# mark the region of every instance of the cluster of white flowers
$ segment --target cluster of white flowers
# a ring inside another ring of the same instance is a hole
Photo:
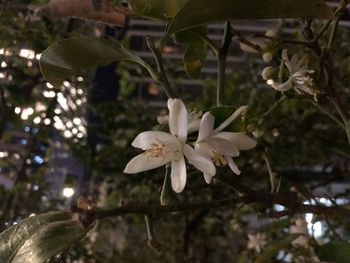
[[[293,88],[298,93],[304,92],[314,96],[315,100],[317,99],[316,97],[319,92],[318,90],[314,88],[313,79],[311,76],[314,72],[313,70],[308,70],[307,59],[306,55],[300,58],[295,54],[289,59],[286,48],[282,52],[282,60],[284,64],[288,71],[288,77],[286,81],[281,83],[274,80],[272,77],[278,70],[278,69],[271,66],[265,67],[262,73],[263,79],[273,88],[279,91],[287,91]]]
[[[216,166],[228,164],[232,171],[237,174],[241,173],[231,158],[239,156],[239,150],[247,150],[255,147],[257,142],[243,133],[235,132],[222,132],[231,122],[246,111],[247,107],[243,106],[238,109],[226,120],[218,127],[214,129],[214,117],[210,112],[206,112],[201,119],[199,114],[188,113],[185,104],[179,99],[168,99],[169,116],[167,120],[169,127],[170,133],[159,131],[146,131],[139,134],[132,143],[132,145],[145,151],[133,158],[126,166],[124,173],[132,174],[154,169],[169,163],[171,164],[171,171],[170,176],[173,190],[178,193],[184,189],[187,177],[185,158],[191,164],[204,174],[205,181],[209,184],[216,173]],[[193,144],[193,148],[187,141],[187,134],[198,130],[198,139]]]

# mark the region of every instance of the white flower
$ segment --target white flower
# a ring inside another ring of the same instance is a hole
[[[302,91],[314,96],[316,99],[316,95],[320,92],[313,88],[312,89],[313,83],[313,78],[309,75],[315,71],[307,69],[307,60],[304,55],[301,59],[295,54],[289,59],[286,48],[282,52],[282,58],[287,69],[288,69],[289,77],[285,82],[281,83],[276,82],[271,79],[267,80],[267,83],[275,89],[279,91],[287,91],[293,88],[299,93]]]
[[[147,131],[139,134],[132,143],[132,146],[139,148],[145,151],[132,159],[127,165],[124,172],[131,174],[153,169],[164,165],[171,162],[171,182],[173,190],[178,193],[184,189],[187,177],[184,155],[190,163],[202,172],[213,176],[216,171],[215,167],[209,159],[197,152],[189,145],[185,143],[187,138],[188,128],[188,113],[185,106],[181,100],[177,99],[168,99],[169,117],[169,126],[170,134],[165,132],[157,131]]]
[[[193,131],[198,131],[199,129],[202,113],[202,112],[193,111],[188,113],[188,133],[195,132]],[[169,120],[169,115],[161,115],[157,117],[157,120],[159,124],[168,124]]]
[[[204,114],[201,120],[197,142],[196,140],[194,149],[213,161],[215,165],[219,166],[228,164],[232,171],[237,174],[240,174],[240,171],[233,160],[233,157],[239,156],[239,150],[247,150],[255,147],[256,143],[253,139],[243,133],[233,132],[222,132],[233,120],[246,111],[247,106],[243,106],[238,109],[226,120],[218,127],[214,130],[214,117],[208,111]],[[204,173],[205,182],[210,183],[214,175]]]
[[[253,249],[258,253],[260,253],[261,252],[263,247],[265,247],[267,243],[266,236],[265,234],[258,233],[254,235],[252,234],[248,234],[248,239],[249,239],[247,244],[247,248],[249,249]]]

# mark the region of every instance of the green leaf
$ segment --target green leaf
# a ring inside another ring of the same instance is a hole
[[[200,1],[196,0],[188,0],[182,7],[170,23],[168,27],[168,31],[170,34],[200,25],[230,20],[249,19],[263,19],[286,18],[333,19],[334,16],[330,8],[321,0],[278,0],[223,0],[219,1],[205,0]]]
[[[207,36],[208,31],[206,26],[201,26],[188,30],[179,32],[175,34],[175,41],[180,44],[183,44],[187,45],[183,60],[186,73],[192,78],[197,79],[201,76],[200,75],[201,69],[207,54],[207,45],[205,41],[198,35]]]
[[[330,242],[322,246],[315,247],[315,251],[319,259],[322,261],[341,263],[348,263],[350,258],[350,245],[349,243],[341,242],[333,241],[335,242]]]
[[[145,17],[156,20],[167,21],[171,18],[175,16],[175,15],[181,7],[187,0],[130,0],[129,3],[131,7],[133,14],[137,16]]]
[[[275,262],[274,258],[280,250],[284,248],[290,244],[293,241],[301,235],[299,234],[291,234],[285,236],[270,243],[267,247],[263,249],[263,252],[259,255],[257,257],[254,262],[255,263],[271,263]]]
[[[27,218],[22,221],[17,225],[12,226],[0,234],[0,262],[15,263],[25,263],[34,262],[39,263],[44,262],[49,259],[68,248],[72,244],[78,241],[84,237],[90,228],[90,227],[85,228],[79,221],[73,219],[71,213],[65,212],[51,212]]]
[[[59,41],[52,45],[43,52],[40,61],[40,65],[41,71],[45,79],[55,87],[61,87],[62,82],[73,75],[79,74],[83,74],[97,66],[104,66],[116,61],[124,61],[136,64],[145,68],[149,71],[151,75],[155,78],[154,73],[146,62],[136,55],[121,47],[119,43],[110,39],[104,39],[89,37],[75,37]]]

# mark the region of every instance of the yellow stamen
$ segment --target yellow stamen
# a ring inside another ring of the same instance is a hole
[[[150,157],[164,157],[167,153],[168,151],[166,146],[165,143],[158,139],[157,138],[157,142],[151,144],[151,147],[147,150],[146,151],[147,156]]]
[[[213,151],[212,154],[212,159],[215,165],[218,166],[223,166],[227,164],[227,162],[223,155],[217,151]]]

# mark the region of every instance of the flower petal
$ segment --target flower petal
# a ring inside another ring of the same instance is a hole
[[[237,156],[239,155],[239,151],[235,144],[232,142],[222,138],[210,137],[205,141],[206,143],[211,145],[216,151],[223,155],[233,156]]]
[[[190,121],[188,125],[188,133],[195,132],[193,131],[198,131],[200,127],[200,125],[201,119],[197,119]]]
[[[231,124],[233,120],[234,120],[239,116],[244,113],[247,109],[247,106],[242,106],[239,108],[227,119],[218,127],[214,130],[214,133],[217,133],[221,131]]]
[[[211,159],[207,157],[199,152],[194,150],[192,147],[187,144],[185,144],[183,148],[183,152],[190,164],[191,164],[199,170],[204,173],[213,176],[216,174],[216,169]]]
[[[275,83],[271,86],[275,89],[279,91],[287,91],[292,88],[292,84],[293,78],[291,77],[289,77],[289,79],[283,83],[281,84],[277,84]]]
[[[290,74],[294,73],[292,71],[292,65],[288,57],[287,49],[284,49],[282,52],[282,59],[283,59],[285,64],[288,69],[288,70]]]
[[[153,143],[156,143],[160,141],[165,143],[166,145],[166,142],[170,142],[177,141],[175,137],[168,133],[160,131],[146,131],[137,135],[137,136],[132,143],[132,147],[139,148],[145,150],[149,149]]]
[[[206,112],[203,116],[200,122],[200,126],[199,131],[197,142],[200,142],[208,137],[213,133],[214,127],[214,123],[215,119],[213,115],[209,112]]]
[[[168,101],[169,115],[169,128],[172,135],[176,136],[183,142],[185,142],[187,138],[188,128],[188,113],[186,108],[183,102],[179,99],[169,99]]]
[[[255,147],[257,143],[256,142],[255,140],[248,136],[243,133],[237,132],[221,132],[214,135],[212,136],[215,137],[225,139],[229,141],[234,143],[239,150],[249,150]]]
[[[124,170],[124,173],[131,174],[133,174],[153,169],[157,168],[166,164],[170,162],[172,158],[170,154],[164,157],[150,157],[147,153],[143,153],[136,156],[132,159],[129,162]]]
[[[183,155],[182,154],[178,160],[172,160],[171,165],[171,175],[170,173],[171,179],[171,184],[173,189],[176,193],[180,193],[185,188],[186,182],[186,177],[187,177],[185,160]]]
[[[213,176],[209,175],[204,173],[203,175],[204,175],[205,182],[208,184],[210,184],[212,180]]]
[[[232,157],[228,156],[225,156],[225,158],[228,163],[230,168],[235,174],[239,175],[241,172],[238,168],[234,161],[233,161]]]

